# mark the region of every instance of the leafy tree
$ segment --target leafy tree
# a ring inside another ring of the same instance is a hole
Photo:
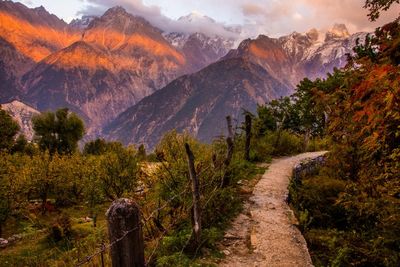
[[[4,153],[0,154],[0,237],[2,237],[2,227],[11,213],[12,211],[12,198],[10,194],[9,181],[9,176],[12,171],[11,169],[12,167],[9,160],[9,155],[3,154]]]
[[[99,178],[102,177],[101,170],[102,172],[100,157],[96,156],[89,156],[84,159],[83,170],[84,176],[81,182],[83,187],[83,194],[89,208],[89,210],[93,219],[93,226],[96,227],[96,220],[98,212],[97,206],[105,200],[104,191],[102,187],[102,180]]]
[[[137,173],[139,169],[135,149],[132,147],[125,148],[119,143],[113,143],[109,150],[101,156],[100,164],[101,172],[100,179],[102,188],[105,195],[111,200],[117,199],[129,192],[133,192],[137,183]]]
[[[1,109],[1,105],[0,108],[0,151],[7,151],[12,147],[14,143],[14,139],[20,128],[19,126],[5,110]]]
[[[62,166],[63,160],[58,154],[50,155],[46,150],[46,152],[33,156],[29,164],[26,165],[26,171],[29,175],[29,198],[33,197],[41,199],[42,205],[41,209],[43,214],[46,212],[46,207],[47,201],[50,195],[54,193],[57,182],[64,173]]]
[[[147,156],[146,152],[146,148],[145,148],[144,144],[141,144],[138,149],[137,156],[139,161],[143,161],[145,160]]]
[[[269,131],[273,131],[277,129],[276,128],[277,124],[276,119],[273,114],[271,108],[270,108],[266,105],[260,106],[260,104],[257,108],[257,116],[254,121],[254,130],[253,132],[255,133],[256,137],[260,137],[264,135]]]
[[[84,147],[83,152],[84,155],[99,155],[103,154],[107,151],[108,147],[107,148],[107,143],[104,139],[98,138],[98,139],[91,141],[87,142]]]
[[[25,166],[29,164],[30,158],[24,155],[12,155],[1,151],[0,156],[0,236],[1,238],[2,227],[11,214],[16,212],[19,209],[21,209],[26,206],[25,188],[27,181],[23,171]]]
[[[82,120],[74,113],[70,113],[67,107],[56,111],[55,113],[51,112],[47,112],[33,117],[32,121],[33,123],[33,128],[35,132],[35,138],[38,142],[39,146],[42,150],[48,150],[50,154],[59,153],[59,154],[72,153],[77,150],[77,144],[84,134],[84,125]]]
[[[381,10],[382,11],[387,11],[392,5],[397,3],[398,5],[400,2],[400,0],[366,0],[365,3],[364,8],[368,9],[370,11],[369,15],[368,15],[371,21],[374,21],[379,18]]]

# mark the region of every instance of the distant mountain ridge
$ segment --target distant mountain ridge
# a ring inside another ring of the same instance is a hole
[[[235,50],[236,38],[241,31],[240,27],[225,27],[221,35],[207,33],[207,29],[191,27],[199,31],[163,32],[143,18],[129,14],[123,7],[113,7],[100,16],[88,16],[73,21],[69,24],[49,13],[42,7],[31,9],[20,3],[0,1],[0,104],[18,99],[42,111],[67,107],[81,116],[87,125],[87,133],[91,138],[105,135],[113,139],[120,138],[129,143],[133,141],[155,143],[166,129],[175,128],[191,131],[205,141],[209,141],[219,130],[212,117],[220,119],[228,113],[238,117],[242,108],[254,111],[257,105],[277,97],[290,94],[301,79],[322,77],[334,68],[343,66],[346,61],[346,53],[350,53],[357,38],[364,37],[363,33],[350,35],[344,25],[336,25],[324,35],[315,30],[304,33],[294,33],[276,39],[261,34],[257,39],[245,39]],[[215,21],[199,14],[191,14],[180,19],[197,26],[199,20],[212,25]],[[170,109],[169,105],[177,105],[176,98],[181,98],[182,105],[197,107],[198,112],[188,111],[186,118],[180,110]],[[199,99],[214,101],[211,96],[229,100],[229,104],[219,103],[220,109],[209,106]],[[164,99],[147,97],[166,88],[178,95],[166,94]],[[134,115],[145,110],[149,112],[145,117],[159,121],[156,128],[151,120],[141,121],[142,116]],[[194,87],[187,89],[194,98],[179,94],[185,85]],[[154,107],[155,111],[144,109],[143,104]],[[120,129],[124,129],[132,135],[129,139]],[[228,72],[235,73],[244,80],[231,76]],[[205,117],[204,109],[211,113]],[[172,120],[179,117],[182,123]],[[162,105],[152,101],[163,101]],[[233,61],[239,65],[233,68]],[[139,127],[135,131],[129,127]]]
[[[295,87],[303,78],[308,77],[312,78],[323,77],[335,67],[342,67],[346,63],[347,53],[351,53],[357,39],[365,37],[364,33],[349,35],[345,25],[334,25],[332,29],[323,36],[315,29],[303,34],[295,33],[279,38],[272,38],[262,35],[255,39],[244,40],[237,49],[233,49],[220,60],[196,73],[180,77],[155,93],[125,111],[112,122],[104,128],[103,134],[109,139],[122,141],[126,144],[141,143],[147,144],[149,148],[153,148],[167,130],[187,131],[203,141],[209,142],[226,131],[224,121],[225,116],[230,115],[239,123],[243,121],[242,111],[256,112],[257,105],[263,104],[279,97],[289,95],[294,92]]]
[[[262,104],[269,100],[290,94],[291,88],[271,77],[265,69],[258,65],[241,58],[234,58],[217,62],[194,74],[180,77],[162,89],[144,99],[123,113],[115,120],[105,128],[104,134],[111,139],[121,140],[125,143],[145,143],[152,149],[166,131],[174,129],[181,131],[185,130],[196,136],[203,141],[210,141],[216,136],[224,133],[226,128],[224,122],[226,115],[232,115],[236,118],[239,118],[244,108],[248,107],[250,112],[254,112],[257,103]]]
[[[153,27],[144,19],[132,16],[119,6],[109,10],[102,16],[93,20],[83,32],[81,40],[45,58],[23,77],[24,88],[29,88],[25,98],[41,110],[54,109],[61,106],[66,106],[81,115],[89,126],[88,133],[93,134],[99,129],[125,109],[185,72],[185,59],[183,55],[168,43],[162,36],[159,30]]]
[[[55,16],[48,13],[43,7],[32,9],[26,7],[22,4],[2,0],[0,4],[0,42],[5,43],[0,49],[0,101],[5,102],[15,99],[23,100],[41,110],[53,110],[65,106],[78,113],[86,122],[89,135],[96,136],[104,124],[109,122],[124,110],[179,76],[196,71],[219,59],[226,51],[220,49],[218,41],[206,46],[206,36],[194,35],[184,48],[174,47],[163,35],[161,30],[153,26],[143,18],[131,15],[123,8],[118,6],[109,9],[100,17],[86,16],[79,20],[72,21],[69,25]]]

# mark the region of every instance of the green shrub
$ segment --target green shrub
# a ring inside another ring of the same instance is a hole
[[[307,150],[308,152],[319,151],[330,150],[331,146],[331,139],[330,141],[328,137],[321,138],[317,137],[310,140]]]
[[[192,266],[192,262],[190,258],[188,258],[185,254],[181,253],[175,253],[170,255],[159,257],[157,260],[156,266],[161,267],[166,267],[175,266],[180,267],[180,266],[184,267],[188,266]]]
[[[278,156],[292,155],[299,153],[303,151],[303,145],[302,140],[299,136],[288,131],[283,131],[279,132],[276,131],[272,132],[268,132],[264,135],[254,140],[252,147],[254,155],[252,156],[257,160],[268,160],[271,155]]]
[[[71,237],[72,233],[72,228],[71,221],[69,216],[65,214],[61,214],[63,215],[58,216],[55,221],[51,227],[50,231],[51,235],[50,237],[56,242],[58,242],[64,239],[68,239]]]

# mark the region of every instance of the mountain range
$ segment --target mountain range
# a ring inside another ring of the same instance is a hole
[[[366,34],[362,33],[350,35],[344,25],[337,24],[329,31],[323,35],[314,29],[304,34],[295,33],[279,38],[272,38],[262,35],[255,39],[248,39],[241,42],[238,48],[230,50],[227,54],[218,61],[195,73],[181,77],[138,103],[124,112],[103,129],[103,134],[109,139],[122,141],[126,144],[133,143],[145,143],[152,149],[165,132],[174,129],[191,133],[201,140],[208,142],[222,134],[226,134],[225,117],[229,115],[236,119],[239,125],[243,120],[242,111],[255,112],[257,107],[274,99],[292,94],[296,86],[305,76],[312,79],[325,76],[336,67],[343,67],[346,63],[347,53],[351,53],[357,39],[363,39]]]
[[[342,67],[346,61],[346,54],[351,52],[357,38],[363,38],[364,33],[350,35],[345,26],[338,24],[325,34],[313,29],[306,33],[294,33],[278,38],[271,38],[264,35],[238,42],[233,36],[240,31],[240,27],[226,27],[226,32],[232,32],[232,36],[210,35],[204,32],[163,32],[143,18],[128,13],[121,7],[111,8],[101,16],[85,16],[68,24],[48,12],[42,7],[31,9],[20,3],[0,1],[0,103],[19,100],[41,111],[52,110],[65,106],[82,116],[87,126],[87,136],[92,138],[99,136],[120,140],[126,143],[145,143],[152,149],[165,131],[172,129],[187,130],[206,142],[223,132],[221,122],[226,115],[232,115],[240,122],[240,115],[243,109],[255,111],[257,105],[292,93],[297,83],[305,77],[314,78],[323,77],[335,67]],[[213,23],[212,18],[191,14],[179,19],[188,23],[203,20]]]

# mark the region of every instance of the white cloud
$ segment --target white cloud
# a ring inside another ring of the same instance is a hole
[[[243,14],[253,21],[257,25],[262,28],[266,28],[273,35],[279,35],[287,33],[294,30],[302,32],[314,27],[323,29],[331,26],[336,22],[346,24],[351,32],[366,31],[373,31],[373,29],[395,19],[400,13],[400,5],[395,3],[388,12],[383,12],[380,19],[375,23],[371,23],[367,17],[367,11],[363,7],[365,0],[282,0],[278,1],[274,0],[264,1],[265,5],[254,4],[256,0],[251,1],[243,1],[242,8]]]
[[[294,31],[303,32],[312,28],[327,29],[335,23],[345,23],[351,32],[366,31],[371,31],[378,26],[390,21],[400,14],[400,4],[395,4],[389,12],[384,12],[381,19],[375,23],[368,22],[367,12],[363,7],[364,0],[226,0],[222,1],[210,0],[184,0],[167,1],[161,0],[151,0],[152,5],[144,4],[143,0],[85,0],[86,6],[80,13],[101,15],[107,9],[116,5],[121,5],[130,13],[146,18],[155,26],[165,31],[195,32],[199,31],[211,34],[217,34],[229,37],[235,37],[231,32],[226,31],[224,23],[214,23],[207,20],[200,20],[189,23],[177,21],[167,17],[163,12],[168,9],[178,9],[179,5],[184,5],[196,7],[202,7],[211,12],[217,10],[225,20],[231,16],[240,16],[235,21],[241,21],[243,32],[240,38],[252,37],[262,34],[273,36],[279,36]],[[221,14],[225,9],[227,14]]]
[[[111,1],[103,0],[87,0],[88,5],[78,14],[82,15],[86,14],[91,15],[100,15],[105,12],[109,8],[118,5],[123,7],[130,13],[134,15],[140,16],[148,20],[153,25],[167,32],[185,32],[189,33],[198,32],[202,32],[211,35],[215,34],[231,38],[238,38],[237,34],[228,31],[223,23],[218,23],[204,18],[192,21],[190,23],[171,19],[161,13],[161,8],[156,6],[148,6],[143,3],[142,0],[115,0]]]

